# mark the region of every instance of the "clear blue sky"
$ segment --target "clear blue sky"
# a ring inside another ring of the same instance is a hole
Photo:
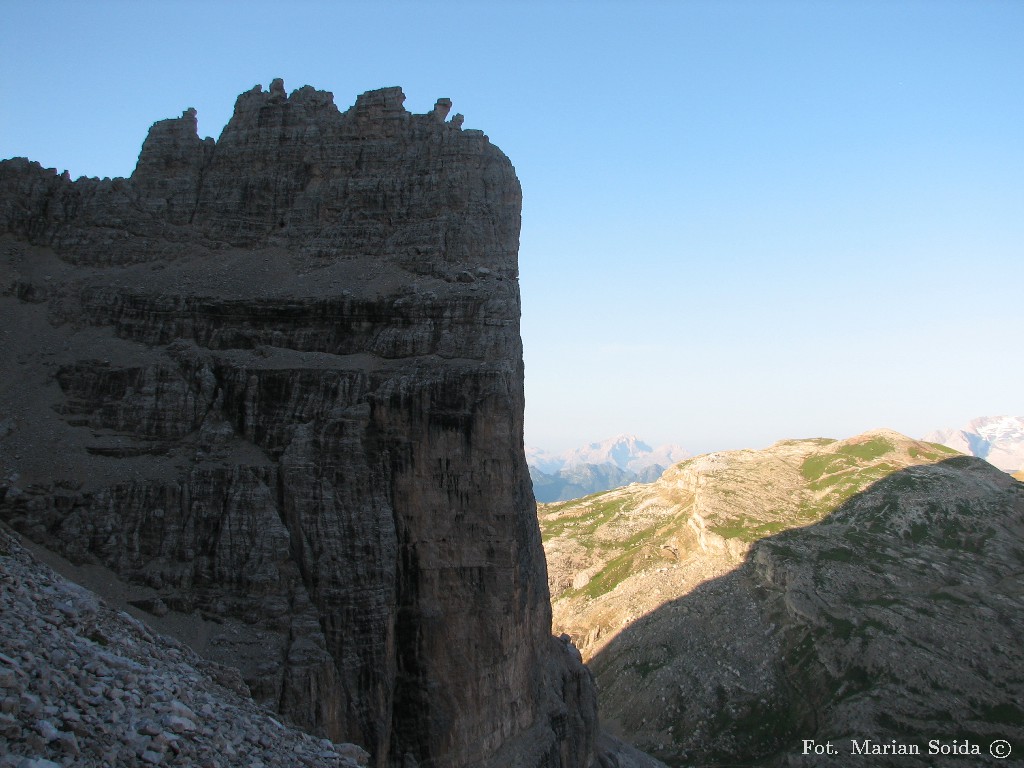
[[[400,84],[411,110],[424,113],[442,95],[511,157],[526,197],[520,257],[527,373],[527,443],[557,450],[628,431],[655,443],[678,442],[694,452],[762,446],[784,437],[845,436],[883,425],[915,436],[980,415],[1024,414],[1022,265],[1024,249],[1024,1],[660,2],[60,2],[5,0],[0,25],[0,157],[25,156],[77,175],[129,175],[150,123],[197,107],[202,135],[219,135],[238,93],[281,76],[289,91],[307,83],[332,92],[343,109],[363,90]]]

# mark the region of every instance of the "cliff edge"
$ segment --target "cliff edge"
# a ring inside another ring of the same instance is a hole
[[[0,519],[80,566],[114,572],[126,598],[215,660],[239,667],[254,696],[308,730],[366,747],[376,766],[587,766],[595,760],[597,717],[592,678],[571,646],[552,637],[546,570],[522,442],[523,378],[517,262],[521,191],[512,164],[480,131],[465,130],[445,98],[428,115],[409,114],[398,87],[367,92],[342,113],[328,93],[305,86],[289,94],[279,80],[242,94],[219,140],[198,138],[194,109],[152,126],[130,179],[71,179],[22,158],[0,162],[0,314],[3,330],[0,387]]]

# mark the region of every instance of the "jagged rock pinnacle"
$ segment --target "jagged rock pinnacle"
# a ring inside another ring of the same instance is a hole
[[[587,766],[595,754],[596,704],[590,675],[563,643],[552,638],[545,568],[522,444],[523,379],[517,262],[521,191],[511,162],[482,134],[445,121],[451,102],[442,98],[426,116],[408,113],[399,87],[366,92],[342,113],[330,93],[305,86],[288,95],[281,79],[241,94],[218,141],[198,139],[195,110],[153,124],[131,179],[70,181],[23,159],[0,163],[0,225],[4,249],[0,322],[6,330],[0,412],[15,414],[0,433],[0,518],[76,562],[102,565],[118,575],[139,605],[165,606],[152,621],[195,629],[191,639],[205,654],[240,668],[257,698],[308,729],[365,746],[377,765]]]

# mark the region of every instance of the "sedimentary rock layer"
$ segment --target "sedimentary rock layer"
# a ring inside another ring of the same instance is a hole
[[[20,531],[79,563],[105,565],[133,585],[135,600],[164,619],[178,617],[207,655],[240,667],[255,695],[306,728],[367,747],[377,765],[464,766],[474,765],[581,766],[592,760],[597,710],[590,675],[568,645],[551,637],[546,574],[522,444],[523,381],[517,265],[521,192],[511,163],[483,134],[447,120],[447,99],[426,115],[409,114],[397,87],[365,93],[344,113],[335,108],[331,94],[305,87],[288,95],[279,81],[243,94],[218,141],[198,139],[194,110],[153,125],[131,179],[69,179],[21,158],[0,163],[1,305],[4,330],[0,398],[0,515]]]

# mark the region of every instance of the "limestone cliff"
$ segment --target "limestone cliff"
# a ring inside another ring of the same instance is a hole
[[[448,99],[423,116],[407,113],[398,87],[368,92],[342,113],[329,93],[303,87],[287,95],[280,80],[242,94],[219,140],[198,139],[194,109],[152,126],[131,179],[69,179],[21,158],[0,163],[0,274],[3,344],[0,402],[0,516],[19,531],[80,564],[108,567],[132,585],[129,597],[167,622],[173,619],[209,657],[239,666],[255,695],[308,729],[366,746],[377,766],[586,766],[595,758],[596,704],[590,675],[570,646],[553,638],[545,566],[522,443],[523,381],[517,265],[521,194],[512,164],[483,134],[447,120]]]

